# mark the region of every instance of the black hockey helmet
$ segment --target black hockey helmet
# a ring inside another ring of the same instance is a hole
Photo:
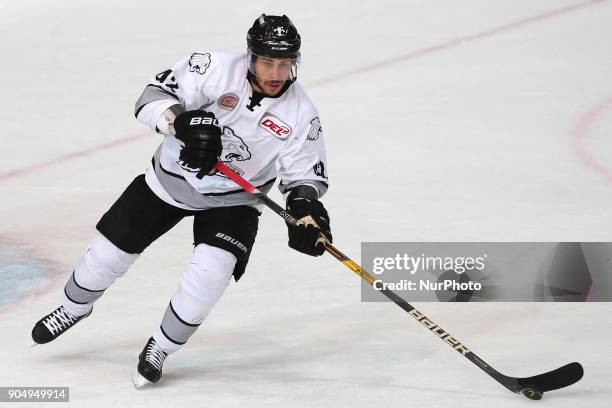
[[[249,51],[258,56],[263,56],[273,58],[285,58],[298,59],[301,42],[300,36],[296,28],[291,21],[286,15],[278,16],[270,16],[263,14],[257,18],[247,33],[247,43]]]

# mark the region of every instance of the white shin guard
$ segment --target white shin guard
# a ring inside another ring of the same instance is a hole
[[[153,336],[159,346],[168,353],[177,351],[197,329],[223,294],[230,281],[237,261],[235,256],[226,250],[204,244],[199,244],[195,248],[190,262],[181,279],[179,287],[172,297],[161,324],[156,330]]]
[[[91,309],[93,304],[116,279],[124,275],[129,268],[139,256],[139,254],[129,254],[118,248],[99,232],[90,244],[85,253],[78,262],[72,275],[65,286],[62,304],[69,313],[78,316],[88,313]]]

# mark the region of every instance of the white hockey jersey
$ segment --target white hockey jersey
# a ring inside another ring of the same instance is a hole
[[[221,160],[262,191],[269,191],[277,177],[280,178],[279,190],[284,193],[287,189],[302,184],[312,185],[321,196],[327,191],[328,179],[323,135],[318,112],[297,81],[279,96],[253,100],[253,90],[247,78],[248,63],[246,54],[223,52],[196,52],[153,77],[137,102],[135,114],[138,120],[154,129],[164,111],[179,102],[186,110],[201,109],[215,113],[222,131],[223,150]],[[181,142],[173,136],[167,135],[156,152],[146,175],[147,183],[158,196],[170,204],[187,209],[198,209],[234,205],[250,205],[261,208],[258,202],[225,176],[218,174],[200,179],[196,178],[197,171],[184,166],[179,160]]]

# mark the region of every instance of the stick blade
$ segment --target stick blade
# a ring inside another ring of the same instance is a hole
[[[526,389],[536,389],[542,392],[545,392],[566,387],[575,383],[583,377],[584,371],[582,365],[577,362],[573,362],[559,368],[545,373],[530,377],[522,378],[517,378],[519,387],[519,390]]]

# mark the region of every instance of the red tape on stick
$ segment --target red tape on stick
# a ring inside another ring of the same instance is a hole
[[[245,190],[253,194],[257,189],[247,181],[232,170],[231,168],[220,161],[217,161],[216,165],[216,169],[228,177]]]

